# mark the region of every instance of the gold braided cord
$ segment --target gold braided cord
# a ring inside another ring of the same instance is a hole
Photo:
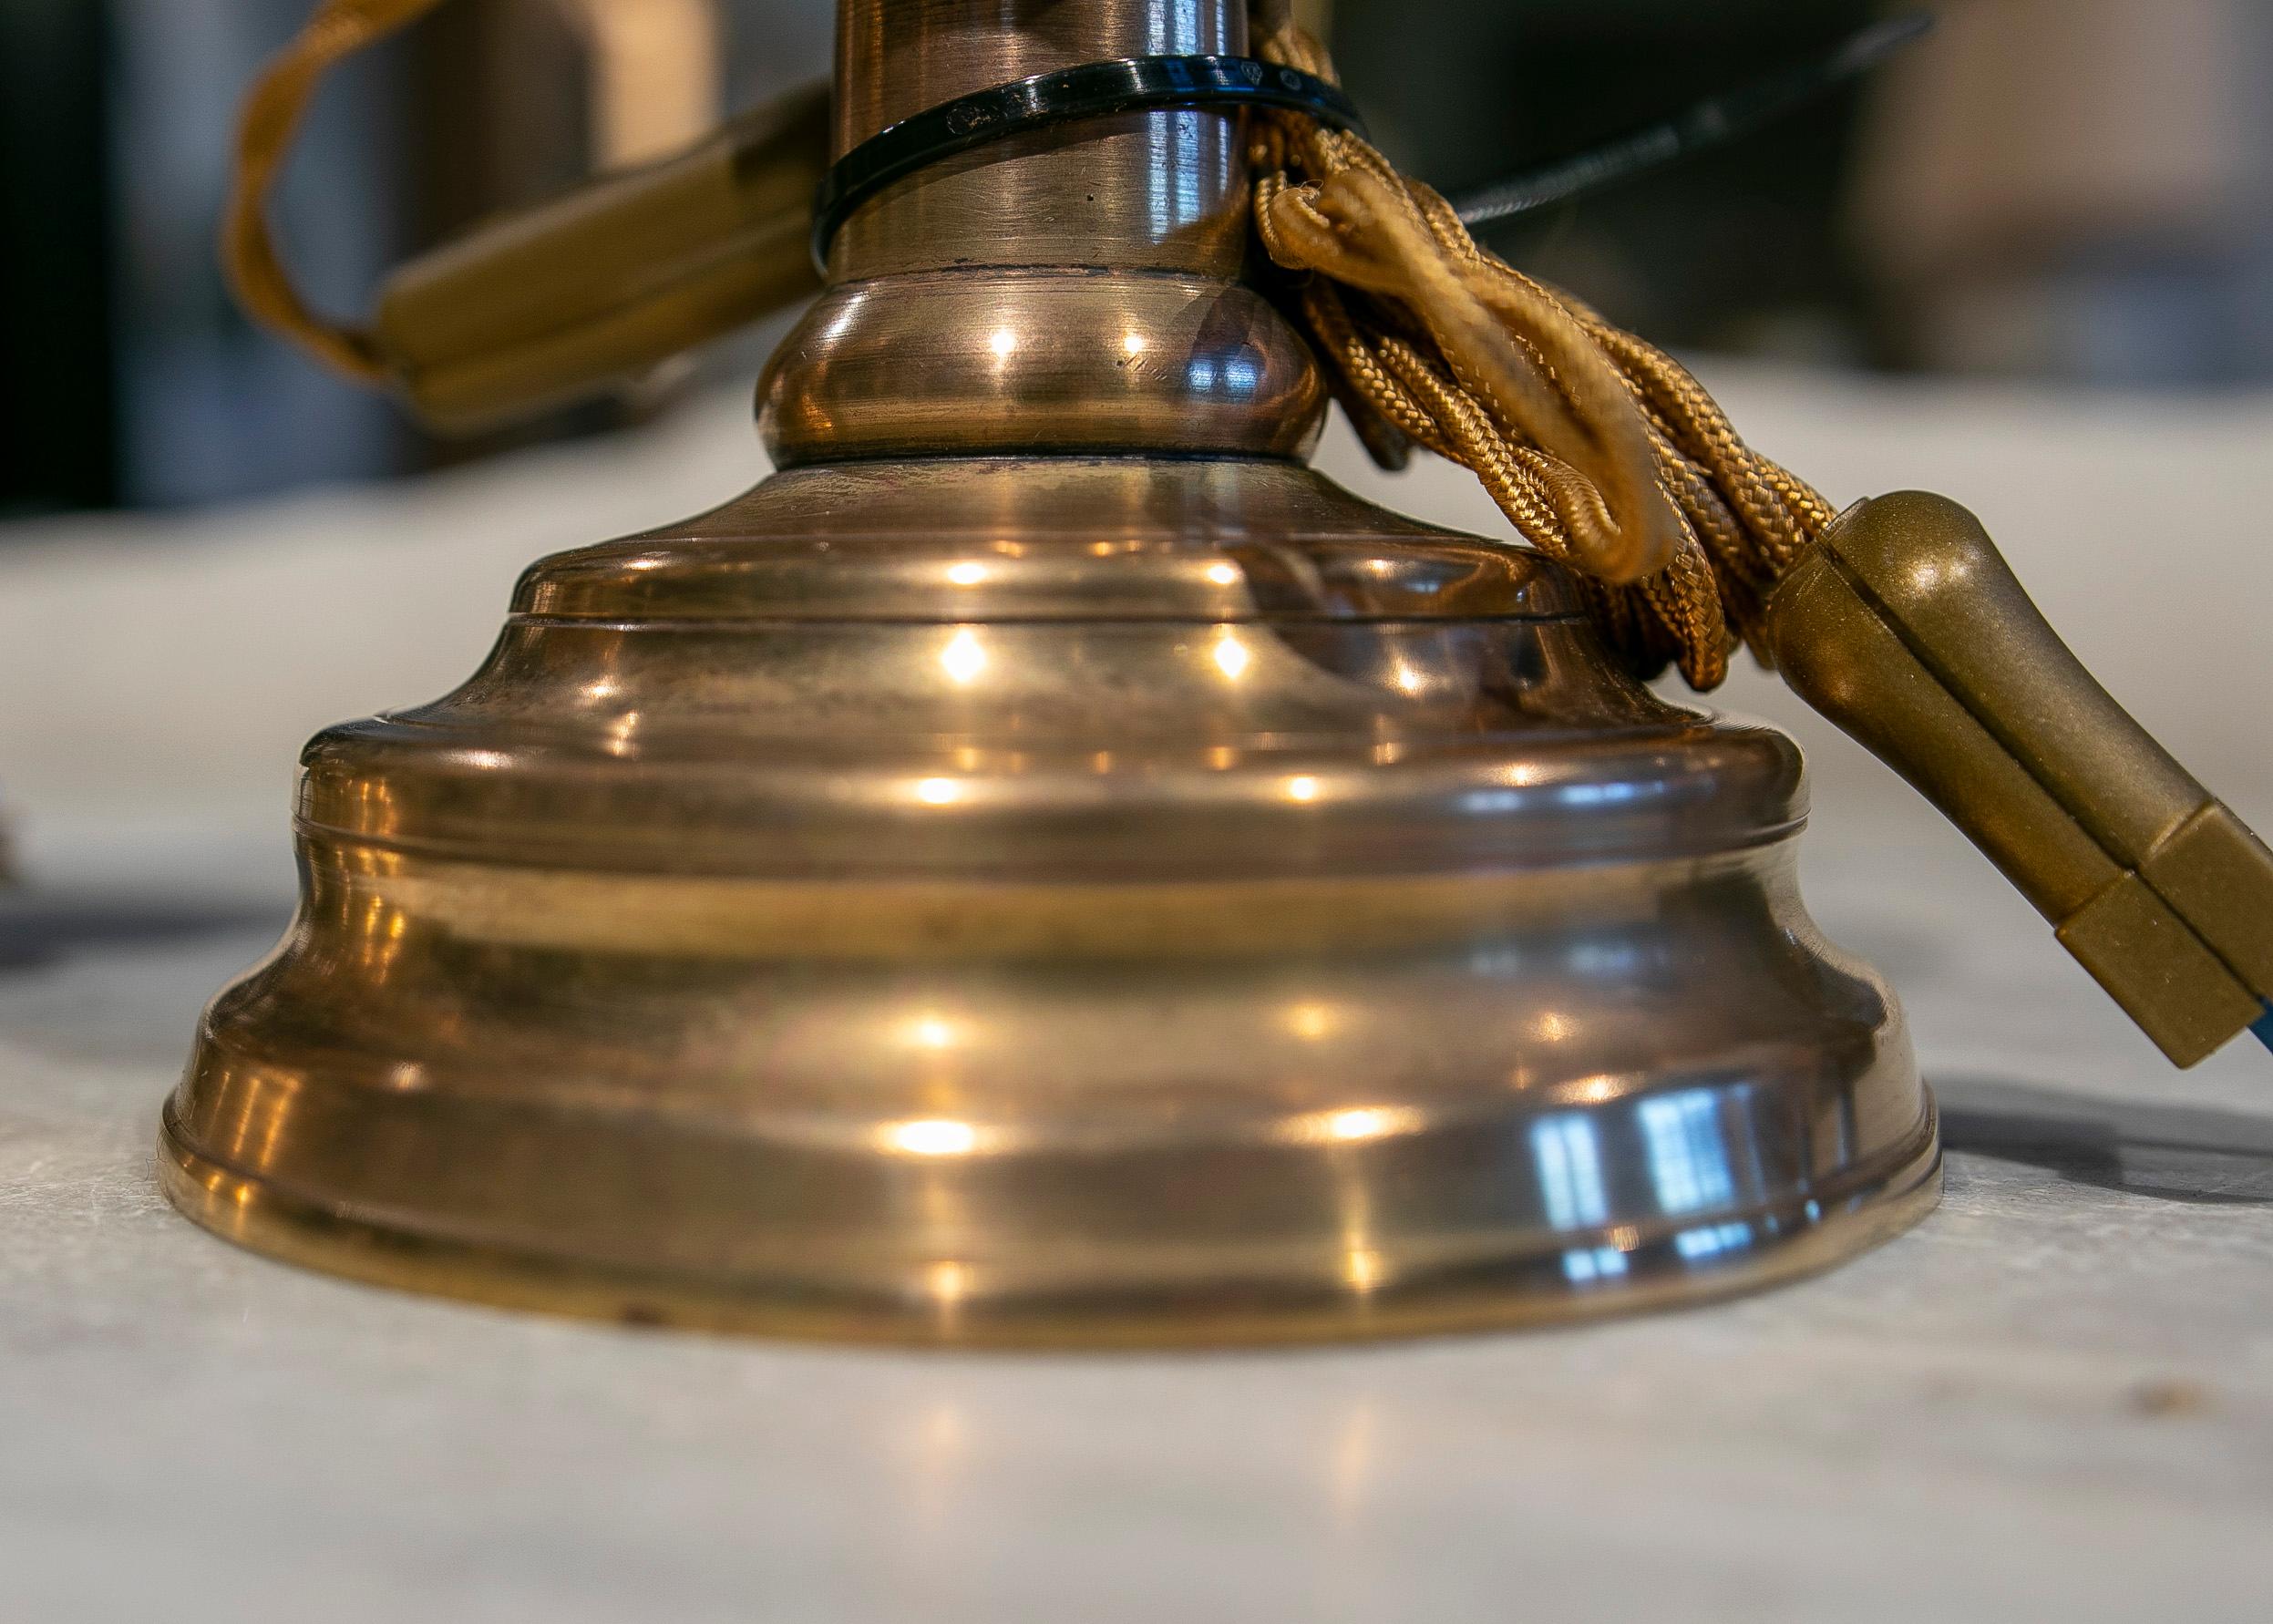
[[[231,188],[225,212],[221,244],[223,265],[241,304],[250,315],[346,375],[369,384],[382,381],[391,375],[376,342],[366,329],[329,320],[314,310],[299,294],[282,259],[268,216],[269,197],[285,165],[299,125],[329,68],[434,9],[441,0],[325,0],[295,37],[264,66],[243,102],[237,133]]]
[[[1441,195],[1402,176],[1364,140],[1298,114],[1271,113],[1252,124],[1256,231],[1272,262],[1293,274],[1289,298],[1334,372],[1343,406],[1472,470],[1522,536],[1579,572],[1591,613],[1628,665],[1649,675],[1674,661],[1692,687],[1708,690],[1725,679],[1731,650],[1756,629],[1767,592],[1829,523],[1834,512],[1813,488],[1743,445],[1712,396],[1671,358],[1479,248]],[[1259,57],[1332,80],[1326,52],[1288,16],[1283,0],[1257,0],[1253,19]]]

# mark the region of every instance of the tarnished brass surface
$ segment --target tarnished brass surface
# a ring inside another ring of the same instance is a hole
[[[2176,1064],[2192,1065],[2261,1019],[2273,994],[2273,855],[2110,697],[2046,623],[1975,519],[1955,502],[1925,493],[1906,493],[1856,505],[1827,532],[1816,554],[1788,575],[1771,602],[1767,642],[1779,671],[1795,688],[1935,800],[2057,927],[2060,940]]]
[[[1357,1335],[1550,1320],[1743,1289],[1832,1261],[1915,1218],[1939,1187],[1934,1119],[1891,997],[1815,934],[1793,883],[1803,775],[1787,739],[1665,704],[1610,666],[1560,570],[1525,550],[1417,524],[1361,503],[1282,454],[1308,444],[1320,396],[1299,342],[1213,259],[1164,264],[1142,220],[1095,227],[1095,263],[917,264],[891,217],[922,179],[884,194],[838,245],[836,286],[768,374],[767,431],[794,466],[712,515],[540,563],[484,669],[441,702],[320,735],[299,780],[302,912],[275,956],[213,1002],[166,1121],[165,1178],[185,1212],[245,1244],[373,1280],[643,1320],[916,1341],[1118,1343]],[[1243,45],[1237,7],[1093,0],[849,6],[843,104],[867,115],[1087,56]],[[1210,220],[1238,200],[1144,132],[1070,130],[999,166],[1062,221],[1075,177],[1116,200],[1151,195],[1100,170],[1127,163]],[[1135,332],[1151,373],[1114,392],[1096,367]],[[1020,324],[999,356],[968,312]],[[1013,373],[1028,342],[1062,370]],[[1222,383],[1246,356],[1256,392]]]

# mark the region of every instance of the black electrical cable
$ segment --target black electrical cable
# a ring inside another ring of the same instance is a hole
[[[1913,14],[1874,25],[1847,36],[1822,56],[1740,87],[1709,97],[1671,118],[1658,120],[1572,155],[1467,191],[1450,200],[1464,224],[1473,227],[1517,216],[1598,190],[1731,140],[1792,112],[1867,71],[1934,28],[1930,15]]]
[[[991,87],[955,98],[892,124],[849,151],[830,168],[817,192],[811,237],[815,262],[825,268],[829,245],[844,219],[874,193],[943,158],[1037,128],[1128,112],[1172,108],[1269,107],[1304,112],[1332,128],[1364,134],[1363,120],[1341,89],[1308,73],[1249,57],[1194,55],[1149,57],[1091,63]]]

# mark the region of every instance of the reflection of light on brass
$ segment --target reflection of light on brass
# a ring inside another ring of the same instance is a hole
[[[1684,1213],[1724,1207],[1736,1199],[1735,1179],[1720,1125],[1720,1100],[1711,1089],[1695,1088],[1645,1101],[1637,1112],[1645,1139],[1651,1177],[1662,1209],[1669,1213]]]
[[[1226,632],[1219,638],[1214,650],[1214,661],[1226,677],[1236,680],[1241,676],[1249,667],[1251,658],[1250,652],[1237,637]]]
[[[1395,666],[1393,679],[1398,687],[1408,694],[1418,694],[1425,684],[1426,679],[1424,673],[1408,663],[1400,661]]]
[[[968,1283],[967,1270],[962,1263],[952,1260],[939,1260],[930,1265],[925,1272],[928,1292],[939,1303],[951,1307],[961,1302],[966,1293]]]
[[[364,784],[355,789],[354,797],[357,807],[361,827],[377,835],[392,834],[399,827],[401,817],[392,788],[386,784]],[[352,859],[355,867],[364,872],[393,872],[396,867],[395,856],[366,851],[355,854]]]
[[[1550,1011],[1540,1015],[1533,1024],[1533,1031],[1539,1040],[1548,1043],[1559,1043],[1569,1037],[1574,1030],[1572,1023],[1560,1013]]]
[[[964,561],[953,565],[946,570],[947,579],[952,583],[959,586],[974,586],[985,581],[989,573],[986,566],[977,562]]]
[[[1597,1280],[1613,1280],[1628,1274],[1629,1265],[1625,1254],[1612,1247],[1573,1249],[1563,1256],[1563,1271],[1567,1280],[1578,1284]]]
[[[1416,1130],[1424,1125],[1424,1113],[1411,1107],[1372,1106],[1347,1108],[1306,1114],[1290,1120],[1281,1131],[1280,1136],[1299,1143],[1361,1143]]]
[[[1344,1275],[1348,1284],[1354,1290],[1362,1292],[1370,1291],[1380,1280],[1383,1272],[1382,1259],[1377,1252],[1367,1249],[1352,1249],[1345,1254]]]
[[[303,1089],[302,1079],[282,1073],[257,1074],[256,1086],[245,1090],[242,1108],[235,1117],[230,1133],[233,1159],[250,1169],[263,1169],[272,1165],[289,1121],[294,1119],[293,1103]]]
[[[951,1402],[935,1403],[910,1422],[907,1430],[913,1454],[908,1485],[913,1492],[910,1524],[917,1539],[910,1557],[921,1565],[944,1547],[940,1542],[952,1537],[957,1512],[966,1502],[961,1491],[968,1430],[962,1413]],[[944,1260],[925,1268],[921,1280],[942,1329],[958,1324],[962,1306],[972,1287],[964,1265]]]
[[[1006,358],[1018,349],[1018,336],[1014,331],[1006,327],[995,329],[989,340],[990,348],[998,358]]]
[[[1610,1229],[1608,1237],[1610,1244],[1621,1252],[1630,1253],[1636,1251],[1640,1244],[1640,1230],[1633,1225],[1621,1225]]]
[[[1730,1222],[1682,1231],[1673,1237],[1676,1252],[1685,1260],[1693,1262],[1712,1258],[1722,1253],[1743,1249],[1753,1244],[1752,1228],[1744,1222]]]
[[[1331,1138],[1346,1142],[1376,1138],[1394,1131],[1401,1118],[1410,1118],[1414,1113],[1375,1108],[1357,1108],[1331,1113],[1326,1128]]]
[[[1345,1527],[1356,1524],[1363,1515],[1373,1457],[1374,1413],[1372,1404],[1361,1402],[1352,1409],[1336,1441],[1330,1479],[1335,1521]]]
[[[910,1041],[918,1046],[936,1050],[942,1050],[953,1046],[956,1041],[956,1030],[951,1023],[938,1017],[924,1017],[910,1023],[908,1032]]]
[[[1312,1002],[1306,1002],[1291,1007],[1287,1014],[1287,1024],[1296,1034],[1305,1039],[1317,1040],[1328,1035],[1338,1023],[1334,1011],[1328,1005]]]
[[[1309,803],[1318,797],[1320,786],[1317,777],[1304,775],[1290,777],[1285,784],[1285,796],[1291,800],[1300,803]]]
[[[1538,1177],[1549,1223],[1558,1230],[1600,1225],[1608,1216],[1608,1198],[1596,1125],[1588,1115],[1571,1114],[1542,1118],[1534,1124],[1530,1135]]]
[[[1209,566],[1204,572],[1206,580],[1215,584],[1227,586],[1236,584],[1240,578],[1239,570],[1232,564],[1220,562]]]
[[[408,929],[408,915],[381,896],[374,895],[363,898],[361,920],[356,945],[356,959],[375,982],[386,982],[402,955]]]
[[[966,686],[984,671],[988,663],[988,654],[976,633],[967,629],[958,632],[949,642],[941,655],[941,663],[952,682]]]
[[[970,1154],[977,1146],[979,1135],[971,1123],[948,1119],[924,1119],[888,1125],[880,1131],[880,1137],[889,1147],[910,1155],[924,1156],[951,1156]]]
[[[1218,770],[1228,770],[1237,766],[1239,758],[1238,748],[1231,746],[1212,746],[1207,753],[1208,766]]]
[[[1606,1103],[1619,1096],[1621,1086],[1620,1079],[1616,1075],[1601,1074],[1580,1080],[1569,1085],[1563,1093],[1573,1103],[1598,1104]]]
[[[955,802],[962,796],[962,786],[956,780],[941,777],[932,777],[919,781],[915,786],[914,793],[917,799],[928,805],[943,806]]]
[[[1147,341],[1143,334],[1131,330],[1125,333],[1123,344],[1126,353],[1132,356],[1143,354],[1147,346]]]

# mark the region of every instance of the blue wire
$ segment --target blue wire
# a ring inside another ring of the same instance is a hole
[[[2249,1029],[2269,1051],[2273,1051],[2273,1002],[2266,1004],[2266,1014]]]

